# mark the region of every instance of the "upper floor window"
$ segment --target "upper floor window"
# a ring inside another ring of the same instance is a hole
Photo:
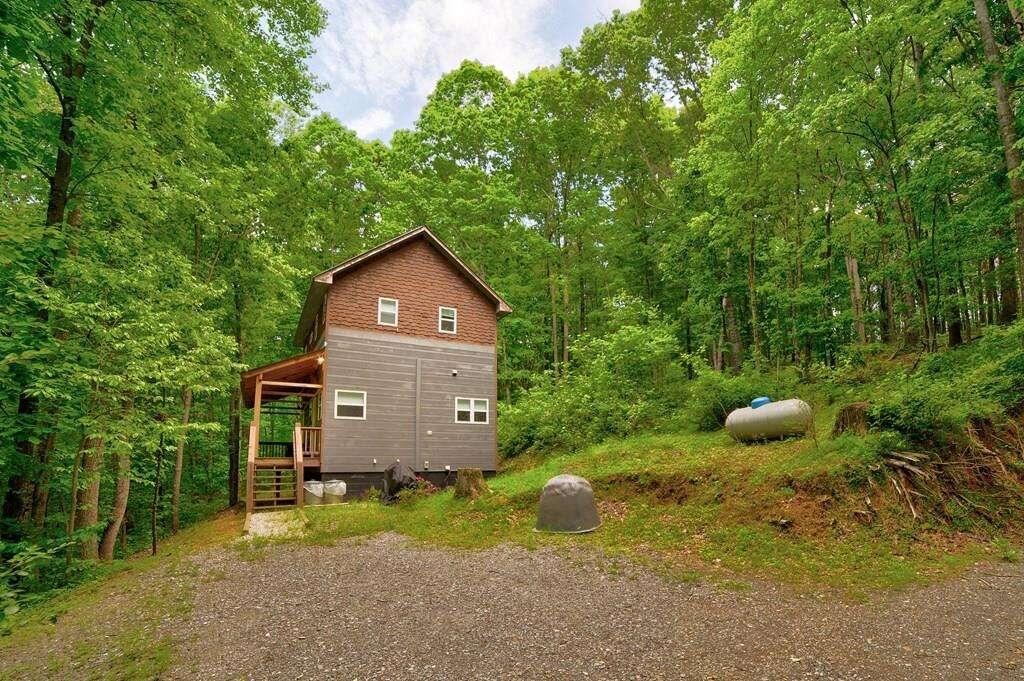
[[[457,330],[457,312],[456,308],[440,306],[439,308],[438,329],[440,333],[446,333],[455,334]]]
[[[388,326],[398,326],[398,300],[390,298],[378,298],[378,324]]]
[[[488,399],[457,397],[455,401],[456,405],[456,423],[471,423],[488,424],[489,404]]]

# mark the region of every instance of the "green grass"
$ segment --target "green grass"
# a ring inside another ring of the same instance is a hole
[[[672,578],[693,579],[697,574],[726,583],[766,577],[801,588],[836,588],[855,597],[880,589],[925,582],[953,573],[994,551],[982,538],[943,536],[950,541],[936,541],[936,528],[913,524],[894,508],[869,528],[856,523],[849,509],[860,502],[849,486],[867,484],[875,455],[868,440],[844,437],[831,441],[807,438],[747,446],[736,444],[720,432],[644,435],[600,444],[576,453],[554,457],[495,476],[489,482],[492,493],[474,501],[454,499],[451,490],[412,498],[391,506],[365,502],[306,509],[307,526],[303,541],[330,544],[340,538],[395,531],[426,543],[474,550],[509,541],[529,548],[584,546],[612,558],[621,557],[647,565]],[[567,536],[534,533],[535,505],[545,481],[560,473],[574,473],[589,479],[596,488],[604,521],[600,529],[590,534]],[[819,414],[819,433],[831,418],[831,413]],[[778,518],[788,518],[790,525],[772,524]],[[819,498],[834,489],[827,503]],[[851,499],[834,497],[845,490]]]
[[[5,621],[5,633],[0,638],[0,680],[30,678],[127,679],[157,678],[170,667],[173,656],[173,643],[158,631],[162,621],[187,615],[191,608],[191,592],[197,578],[193,565],[185,559],[200,549],[222,543],[237,536],[240,528],[240,518],[233,514],[223,514],[214,520],[196,524],[163,543],[157,556],[143,556],[117,561],[103,568],[103,576],[84,583],[44,602],[27,608]]]

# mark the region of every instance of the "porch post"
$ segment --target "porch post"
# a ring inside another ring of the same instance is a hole
[[[262,374],[257,376],[255,385],[253,413],[253,422],[255,426],[257,441],[257,455],[259,451],[260,421],[261,409],[262,389],[263,379]]]
[[[303,432],[301,423],[295,423],[293,434],[293,461],[295,469],[295,498],[296,504],[300,509],[304,503],[304,471]]]

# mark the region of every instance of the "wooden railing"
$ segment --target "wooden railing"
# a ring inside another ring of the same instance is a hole
[[[292,458],[294,447],[293,441],[260,441],[257,456],[259,458]]]
[[[322,427],[315,427],[303,426],[301,429],[301,439],[296,441],[300,443],[300,447],[303,459],[319,459],[322,453]]]
[[[318,427],[305,427],[298,423],[294,425],[291,442],[258,441],[258,422],[250,423],[247,463],[246,511],[251,514],[255,509],[295,505],[301,507],[304,503],[303,482],[306,463],[318,463],[322,450],[322,429]]]

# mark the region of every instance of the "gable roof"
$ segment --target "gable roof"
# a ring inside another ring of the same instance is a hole
[[[316,350],[303,354],[287,358],[242,372],[241,377],[241,385],[244,404],[245,408],[251,408],[255,400],[255,388],[257,377],[262,376],[263,380],[293,382],[304,381],[317,373],[324,360],[324,350]],[[294,386],[291,394],[310,397],[306,391]],[[281,396],[272,396],[265,392],[262,399],[265,403],[277,399]]]
[[[327,292],[336,279],[413,241],[422,238],[430,244],[472,284],[496,305],[496,315],[500,317],[513,311],[506,301],[489,286],[450,249],[426,227],[418,227],[381,244],[316,275],[312,279],[300,317],[294,340],[297,345],[303,345],[318,310],[321,306]]]

